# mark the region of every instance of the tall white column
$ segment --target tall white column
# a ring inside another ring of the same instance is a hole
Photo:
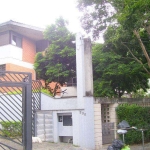
[[[82,33],[78,33],[76,36],[76,63],[77,79],[77,96],[79,100],[80,97],[82,100],[84,95],[85,97],[85,76],[84,61],[84,40],[81,34]]]
[[[77,96],[81,97],[86,96],[93,96],[93,77],[92,60],[91,44],[91,40],[88,38],[83,39],[82,35],[79,32],[76,36],[76,59],[77,81]]]
[[[84,61],[85,67],[84,65],[85,75],[85,79],[84,77],[85,83],[85,95],[88,96],[93,96],[93,74],[92,61],[92,57],[91,46],[91,42],[90,38],[85,38],[84,41]]]

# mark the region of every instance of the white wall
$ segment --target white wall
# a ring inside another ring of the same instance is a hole
[[[72,86],[68,87],[61,87],[61,91],[64,91],[64,93],[61,93],[61,97],[70,97],[77,96],[77,88]]]
[[[62,122],[59,122],[58,120],[58,135],[61,136],[73,136],[73,125],[71,126],[63,126],[63,119],[62,120]],[[65,113],[66,114],[62,113],[57,116],[62,116],[62,117],[62,119],[65,114],[66,115],[72,116],[72,114],[68,113],[67,114]]]
[[[41,94],[41,110],[68,110],[66,109],[70,110],[73,109],[77,109],[77,100],[76,96],[75,98],[55,98],[48,96],[44,94]]]
[[[76,119],[78,116],[78,110],[70,111],[66,111],[56,110],[58,111],[53,111],[53,119],[54,135],[54,142],[60,142],[59,137],[60,136],[73,136],[73,144],[75,145],[79,145],[78,139],[79,140],[78,136],[79,132],[79,128],[76,126],[78,126],[77,119]],[[59,121],[58,123],[58,114],[60,117],[61,113],[62,115],[65,114],[70,114],[68,115],[72,114],[72,121],[73,125],[71,126],[66,126],[65,129],[63,125],[63,131],[59,131],[62,129],[62,123],[61,125]]]
[[[0,46],[0,64],[5,64],[10,63],[15,65],[22,66],[26,68],[33,69],[33,64],[26,62],[22,61],[22,48],[17,47],[10,44],[11,45]]]
[[[86,148],[94,149],[95,148],[94,131],[94,112],[93,101],[93,97],[83,97],[84,104],[85,108],[83,109],[78,109],[77,104],[77,98],[69,98],[63,99],[65,98],[55,99],[50,97],[46,95],[42,94],[41,103],[41,109],[44,110],[53,110],[53,114],[54,134],[54,142],[59,142],[59,136],[71,136],[70,132],[71,133],[72,131],[73,140],[73,144],[79,146]],[[61,112],[62,114],[67,113],[72,114],[72,118],[73,126],[68,128],[67,126],[64,133],[64,131],[60,132],[60,126],[58,120],[58,113],[60,116]]]
[[[93,101],[93,97],[84,97],[85,108],[83,112],[82,110],[80,113],[80,129],[79,133],[80,133],[79,137],[80,141],[80,146],[84,148],[93,149],[95,149],[95,145],[94,132],[94,112]]]
[[[11,58],[19,60],[22,60],[22,48],[17,47],[12,45],[6,45],[4,46],[0,46],[0,59]]]
[[[73,131],[73,127],[71,126],[63,126],[63,125],[62,121],[61,124],[59,121],[58,126],[59,136],[73,136],[73,132],[71,131]]]

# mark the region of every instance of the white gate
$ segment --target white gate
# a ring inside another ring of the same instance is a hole
[[[53,116],[51,111],[45,112],[41,112],[43,111],[39,112],[36,113],[35,126],[36,129],[35,130],[36,136],[41,138],[42,141],[47,141],[54,142],[53,133]]]

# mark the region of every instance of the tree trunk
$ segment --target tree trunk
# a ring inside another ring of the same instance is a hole
[[[150,69],[150,58],[143,43],[138,32],[139,31],[134,30],[134,32],[133,30],[134,34],[137,38],[141,47],[143,52],[148,64],[148,65]]]
[[[150,26],[146,26],[148,27],[145,27],[145,29],[150,37]]]

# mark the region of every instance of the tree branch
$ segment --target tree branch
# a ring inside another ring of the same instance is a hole
[[[127,45],[126,45],[122,42],[121,42],[129,51],[132,56],[133,56],[134,60],[135,60],[142,65],[143,69],[150,75],[150,73],[147,69],[142,62],[142,61],[139,60],[132,52]]]

